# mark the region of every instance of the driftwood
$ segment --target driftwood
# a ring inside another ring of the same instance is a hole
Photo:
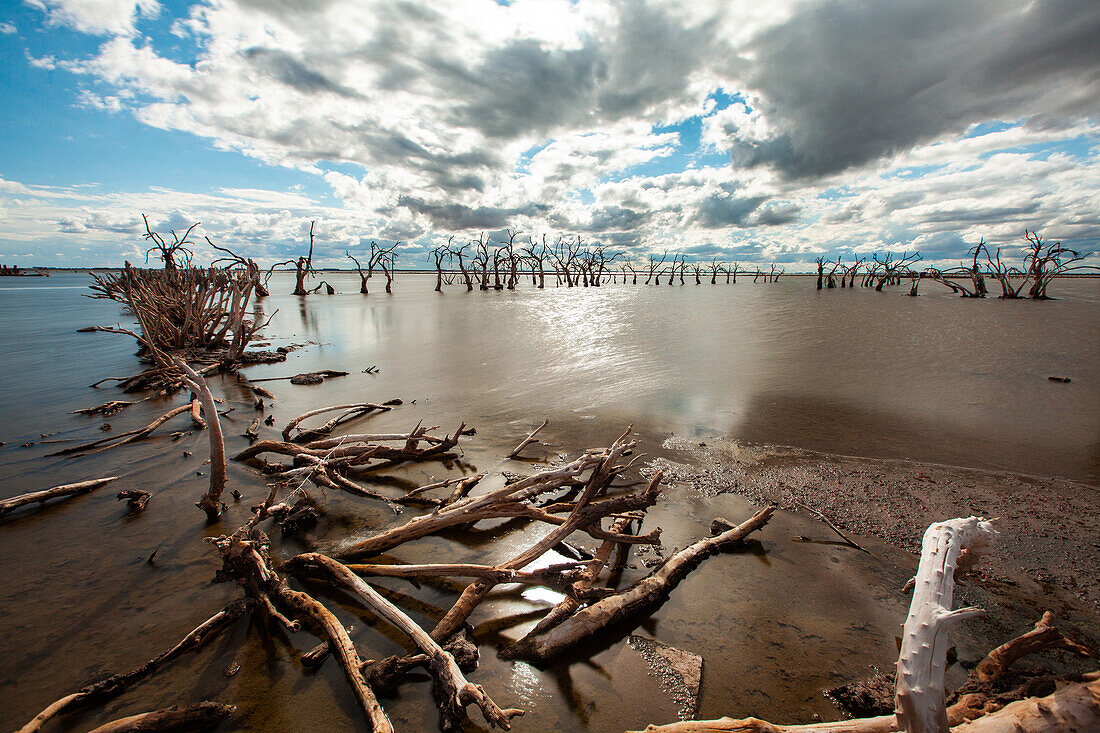
[[[462,423],[453,435],[435,436],[427,432],[435,428],[418,426],[407,434],[367,434],[343,436],[300,445],[294,443],[269,440],[257,441],[233,457],[236,461],[248,461],[268,452],[294,458],[294,465],[268,464],[265,470],[280,479],[307,478],[323,487],[344,490],[361,496],[383,500],[391,505],[434,506],[440,504],[440,500],[411,492],[405,496],[391,497],[361,485],[347,475],[352,472],[370,470],[407,461],[439,460],[451,456],[450,450],[458,445],[459,438],[467,431]],[[396,442],[402,445],[385,445],[386,442]]]
[[[400,400],[394,399],[383,404],[367,403],[358,403],[330,406],[311,410],[292,419],[281,432],[284,440],[291,440],[294,429],[307,418],[328,412],[345,411],[341,415],[320,427],[307,430],[300,430],[295,442],[305,442],[330,433],[338,425],[343,421],[364,415],[374,411],[379,411],[383,412],[391,410],[393,406],[402,404]]]
[[[473,702],[480,708],[486,721],[495,727],[510,730],[510,719],[524,712],[516,709],[502,710],[484,691],[482,687],[467,681],[453,656],[442,648],[433,638],[403,612],[387,600],[344,565],[324,555],[311,553],[301,557],[304,562],[324,568],[337,582],[351,590],[368,606],[407,635],[429,659],[429,665],[434,681],[434,692],[441,711],[441,729],[446,731],[459,730],[466,716],[465,707]]]
[[[776,508],[770,507],[762,510],[740,525],[717,536],[702,539],[669,557],[659,568],[627,589],[580,610],[549,629],[529,634],[501,652],[505,658],[518,658],[539,663],[546,663],[609,626],[661,603],[678,583],[703,559],[721,550],[737,546],[751,533],[765,526]]]
[[[634,446],[633,442],[618,441],[610,448],[601,452],[588,453],[563,466],[534,474],[527,478],[478,496],[461,499],[431,514],[415,518],[404,524],[375,534],[342,549],[337,556],[341,559],[351,559],[375,555],[409,541],[433,534],[449,527],[489,519],[512,517],[527,517],[558,523],[564,520],[543,509],[534,506],[529,500],[544,493],[570,485],[584,473],[609,460],[613,463],[627,450]]]
[[[208,431],[210,450],[210,481],[209,488],[196,505],[212,519],[219,515],[224,505],[219,501],[226,484],[226,471],[224,442],[214,398],[204,378],[181,359],[176,359],[176,365],[184,373],[183,382],[197,395],[209,422]]]
[[[151,497],[150,493],[146,491],[138,489],[128,489],[118,492],[116,497],[118,501],[126,500],[132,511],[139,512],[143,510]]]
[[[909,613],[902,633],[902,645],[897,664],[896,714],[900,725],[909,733],[937,733],[947,728],[946,700],[944,682],[949,629],[958,621],[982,613],[978,608],[952,609],[955,570],[960,553],[967,550],[976,555],[981,555],[997,535],[992,525],[975,517],[931,524],[924,536],[921,558]]]
[[[154,731],[181,733],[210,730],[217,726],[236,711],[236,706],[206,701],[197,704],[176,706],[126,717],[95,728],[89,733],[143,733]]]
[[[1089,656],[1090,652],[1086,647],[1066,637],[1054,624],[1053,614],[1047,610],[1032,630],[992,650],[973,671],[980,682],[987,684],[995,681],[1001,677],[1012,663],[1021,657],[1032,654],[1041,649],[1054,648],[1065,649],[1082,656]]]
[[[117,479],[117,476],[103,478],[59,486],[44,490],[31,492],[0,500],[0,517],[18,508],[28,504],[37,503],[41,504],[54,498],[75,496],[95,490]]]
[[[60,714],[110,700],[120,695],[134,685],[159,671],[169,662],[187,651],[200,648],[205,642],[212,638],[245,612],[247,605],[244,601],[236,601],[212,616],[186,635],[175,646],[128,673],[114,675],[85,687],[52,703],[16,733],[33,733],[54,717]]]
[[[303,621],[317,635],[328,640],[331,650],[340,663],[348,683],[372,731],[382,733],[394,730],[362,673],[363,664],[346,630],[336,617],[322,604],[306,593],[292,590],[271,567],[268,557],[269,542],[265,534],[250,523],[233,534],[210,539],[223,561],[223,569],[218,573],[221,580],[235,579],[249,597],[272,618],[292,631],[297,631]],[[296,619],[291,621],[280,611],[280,607]]]
[[[97,453],[146,438],[164,423],[181,414],[190,413],[191,407],[189,403],[172,409],[154,420],[146,426],[103,438],[76,446],[71,446],[48,455],[49,456]]]
[[[534,436],[549,424],[549,419],[547,418],[536,428],[524,438],[516,448],[512,450],[507,457],[508,459],[512,459],[518,456],[520,452],[526,448],[530,444],[539,442]]]

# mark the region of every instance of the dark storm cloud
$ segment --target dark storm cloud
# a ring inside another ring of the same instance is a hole
[[[510,226],[516,217],[541,215],[547,212],[548,206],[533,203],[517,208],[482,206],[469,206],[462,204],[445,204],[432,202],[412,196],[404,195],[398,198],[397,205],[407,209],[412,213],[427,216],[433,225],[443,230],[466,229],[489,229]]]
[[[712,23],[686,26],[661,9],[631,2],[620,10],[617,25],[586,37],[584,45],[576,49],[555,49],[531,40],[517,40],[489,52],[473,69],[453,60],[434,58],[427,61],[441,91],[466,101],[454,107],[453,123],[478,129],[488,137],[509,139],[533,132],[545,133],[564,125],[580,125],[586,122],[615,121],[640,115],[656,105],[685,98],[686,81],[690,74],[706,64],[708,53],[716,47]]]
[[[903,0],[876,2],[838,0],[815,7],[762,34],[751,43],[753,58],[746,80],[763,95],[765,114],[778,131],[763,141],[731,138],[730,148],[734,162],[745,166],[769,164],[791,177],[829,174],[901,151],[943,134],[961,132],[972,122],[1046,114],[1058,119],[1095,115],[1100,101],[1100,4],[1094,0],[1045,0],[1024,6],[976,0],[938,0],[916,3]]]
[[[706,229],[716,229],[743,225],[746,221],[748,216],[754,211],[767,199],[763,196],[757,196],[740,198],[732,196],[726,196],[712,195],[702,200],[692,219],[692,223]]]
[[[349,88],[334,82],[323,74],[307,66],[304,62],[281,50],[252,47],[242,51],[243,56],[254,64],[258,69],[300,92],[307,94],[330,93],[346,97],[358,97],[358,93]]]

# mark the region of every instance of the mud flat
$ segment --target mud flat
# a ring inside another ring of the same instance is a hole
[[[922,534],[931,522],[958,516],[976,515],[997,519],[999,549],[982,562],[976,577],[990,587],[1015,588],[1026,595],[1100,619],[1100,489],[1069,479],[980,470],[913,461],[859,458],[770,445],[753,445],[718,439],[701,440],[672,437],[664,446],[691,455],[693,465],[657,462],[677,479],[690,482],[696,491],[710,495],[734,492],[757,504],[773,504],[795,511],[808,507],[824,515],[845,532],[876,536],[907,552],[919,553]]]

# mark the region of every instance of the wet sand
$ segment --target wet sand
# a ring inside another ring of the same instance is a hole
[[[974,515],[993,518],[1000,534],[995,547],[972,574],[973,583],[987,591],[1082,621],[1095,632],[1100,622],[1100,489],[1068,479],[955,467],[916,461],[874,459],[835,455],[782,446],[753,445],[715,438],[703,440],[672,437],[664,445],[690,458],[685,464],[658,460],[656,464],[705,495],[737,493],[757,504],[773,504],[792,511],[816,510],[847,532],[860,536],[873,535],[904,551],[919,556],[922,534],[931,522]]]

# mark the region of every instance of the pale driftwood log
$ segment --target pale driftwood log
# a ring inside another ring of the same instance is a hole
[[[751,533],[766,525],[776,508],[768,506],[740,525],[716,536],[702,539],[669,557],[659,568],[627,589],[580,610],[553,627],[538,634],[529,634],[500,652],[502,657],[517,658],[544,664],[568,649],[584,641],[608,626],[660,603],[671,591],[701,560],[721,550],[738,545]]]
[[[85,687],[52,703],[16,733],[35,733],[47,722],[58,714],[115,698],[135,684],[156,673],[169,662],[187,651],[201,647],[205,642],[224,629],[247,610],[247,604],[243,601],[236,601],[222,609],[186,635],[175,646],[128,673],[114,675]]]
[[[434,682],[434,690],[441,713],[441,728],[446,731],[459,730],[466,717],[465,708],[472,703],[479,707],[485,719],[490,725],[506,730],[510,729],[510,718],[522,715],[524,711],[516,709],[501,709],[484,691],[483,687],[471,683],[466,679],[452,655],[441,647],[432,637],[402,611],[387,600],[344,565],[324,555],[310,553],[301,557],[305,562],[322,567],[340,583],[352,591],[373,610],[406,634],[423,653],[427,655]]]
[[[224,565],[219,575],[224,578],[235,578],[247,595],[267,611],[270,616],[293,631],[297,630],[298,621],[290,621],[277,610],[276,606],[281,606],[295,616],[307,622],[315,634],[328,640],[330,651],[339,662],[358,704],[374,733],[392,733],[393,727],[363,675],[363,664],[345,628],[325,606],[308,594],[291,589],[281,577],[271,569],[267,555],[269,543],[267,536],[250,523],[231,535],[208,539],[217,548]]]
[[[1013,702],[990,714],[943,729],[958,733],[1093,733],[1100,728],[1100,671],[1085,674],[1083,681],[1064,684],[1051,694],[1040,698],[1033,697]],[[649,725],[644,733],[894,733],[901,730],[894,715],[871,718],[793,725],[778,725],[754,718],[736,719],[726,717],[713,720],[686,721],[664,725]]]
[[[534,436],[549,424],[549,420],[547,417],[540,425],[527,435],[507,457],[509,459],[513,459],[518,456],[520,452],[526,448],[530,444],[539,442]]]
[[[352,403],[348,404],[328,406],[308,411],[292,419],[281,432],[284,440],[290,441],[293,429],[304,420],[310,417],[329,412],[340,410],[349,411],[346,415],[342,416],[331,422],[330,430],[342,419],[347,419],[351,416],[362,414],[375,410],[388,411],[392,409],[390,406],[372,403]],[[317,430],[301,432],[318,432]]]
[[[900,725],[909,733],[940,733],[947,729],[946,694],[944,679],[950,628],[959,621],[980,614],[982,610],[972,607],[952,610],[955,571],[960,554],[965,550],[979,556],[989,547],[997,534],[991,524],[976,517],[933,523],[925,532],[911,606],[902,634],[902,645],[897,664],[896,713]]]
[[[49,454],[50,456],[63,455],[69,455],[79,453],[96,453],[145,438],[167,421],[190,410],[190,404],[185,404],[170,410],[144,427],[109,436],[77,446],[72,446]]]
[[[75,496],[92,491],[118,479],[117,475],[103,478],[59,486],[39,491],[26,493],[5,499],[0,500],[0,518],[17,508],[34,503],[43,503],[54,498]]]
[[[236,706],[213,702],[206,701],[183,706],[175,706],[155,711],[143,713],[119,719],[93,729],[90,733],[146,733],[154,731],[179,733],[210,730],[218,725],[236,711]]]
[[[217,518],[222,510],[221,495],[226,485],[226,463],[224,442],[214,398],[204,378],[182,359],[175,358],[176,366],[185,374],[182,378],[185,385],[197,395],[209,423],[207,427],[210,449],[210,481],[208,490],[195,505],[201,509],[212,519]]]

